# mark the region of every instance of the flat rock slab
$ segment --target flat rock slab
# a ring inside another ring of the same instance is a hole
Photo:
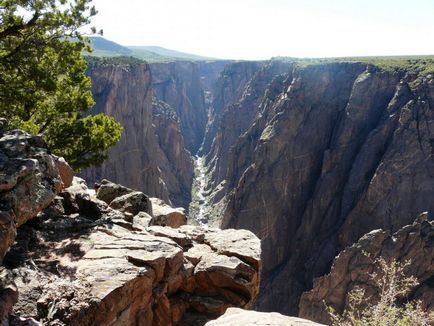
[[[291,317],[276,313],[273,312],[269,313],[260,312],[245,310],[237,308],[229,308],[224,315],[215,320],[209,322],[204,325],[209,326],[241,326],[239,325],[248,326],[325,326],[325,325],[316,323],[308,320],[295,317]]]

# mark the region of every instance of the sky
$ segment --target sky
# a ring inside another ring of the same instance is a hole
[[[276,56],[305,57],[331,57],[387,55],[417,55],[434,54],[434,0],[227,0],[93,0],[98,12],[92,23],[104,32],[104,37],[123,45],[156,45],[185,52],[225,59],[266,59]]]

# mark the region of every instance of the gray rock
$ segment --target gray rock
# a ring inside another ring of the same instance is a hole
[[[8,246],[13,242],[15,234],[15,229],[34,217],[45,208],[49,206],[61,188],[61,180],[58,169],[56,165],[56,158],[48,153],[46,145],[39,136],[32,136],[20,130],[13,130],[3,134],[0,140],[0,189],[1,193],[0,200],[0,264],[3,259]]]
[[[152,216],[152,204],[148,196],[147,196],[141,192],[135,191],[116,198],[110,202],[110,207],[125,213],[129,213],[135,215],[141,212],[145,212]]]
[[[96,192],[96,197],[101,200],[109,204],[116,198],[130,193],[134,191],[134,190],[128,188],[110,181],[105,179],[104,178],[98,186],[98,188]]]

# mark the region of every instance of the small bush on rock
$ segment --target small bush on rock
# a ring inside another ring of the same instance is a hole
[[[379,300],[374,300],[366,295],[366,291],[360,287],[356,287],[348,294],[348,304],[342,314],[338,314],[332,307],[326,306],[333,326],[420,326],[431,325],[434,321],[434,313],[425,311],[422,306],[420,301],[412,301],[405,304],[398,304],[399,300],[406,296],[418,283],[415,277],[406,275],[404,271],[405,267],[409,265],[409,261],[403,264],[395,260],[388,263],[382,257],[375,260],[381,272],[370,275],[379,292]]]

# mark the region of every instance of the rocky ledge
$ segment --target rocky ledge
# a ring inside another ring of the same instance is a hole
[[[96,186],[96,192],[88,189],[84,180],[74,177],[71,185],[72,171],[64,161],[51,155],[41,139],[15,130],[0,139],[0,156],[3,169],[0,175],[2,212],[0,240],[4,265],[0,267],[0,320],[2,324],[23,325],[200,325],[223,314],[228,307],[252,308],[258,294],[260,265],[260,240],[249,231],[210,229],[186,225],[183,210],[171,208],[162,201],[105,180]]]

